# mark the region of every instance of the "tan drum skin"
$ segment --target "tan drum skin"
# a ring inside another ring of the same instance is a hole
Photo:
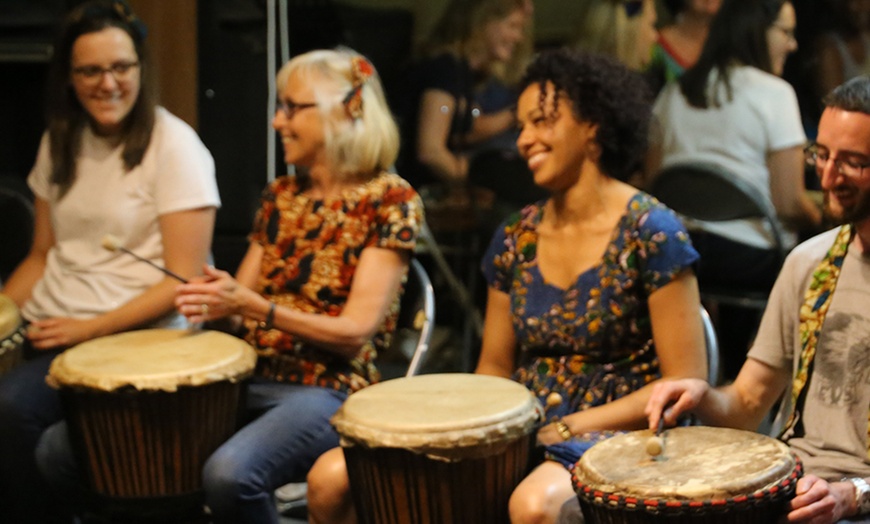
[[[5,373],[22,361],[22,349],[25,339],[25,332],[24,323],[17,306],[11,298],[0,293],[0,375]]]
[[[507,522],[507,504],[510,493],[528,471],[529,452],[541,412],[539,401],[523,386],[505,378],[466,374],[432,374],[392,380],[371,386],[351,395],[332,420],[341,437],[359,520],[364,523],[472,523],[479,524]]]
[[[664,453],[654,458],[647,453],[646,445],[653,433],[649,431],[637,431],[620,435],[596,444],[586,452],[574,468],[572,479],[587,522],[637,523],[660,522],[734,523],[741,522],[762,524],[776,521],[793,495],[795,485],[802,472],[800,462],[784,443],[759,433],[723,428],[694,426],[669,429],[664,432]]]

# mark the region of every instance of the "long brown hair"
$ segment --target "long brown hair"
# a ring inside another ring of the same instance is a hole
[[[81,145],[81,134],[90,117],[80,103],[70,83],[71,71],[71,54],[74,43],[80,36],[112,27],[125,31],[133,41],[140,65],[141,84],[138,97],[133,106],[122,131],[123,151],[122,156],[125,168],[128,172],[140,164],[150,142],[155,119],[156,90],[145,42],[147,32],[145,26],[122,0],[96,0],[81,5],[69,13],[62,25],[54,47],[54,53],[49,67],[46,106],[46,116],[52,165],[51,182],[59,186],[60,196],[64,196],[75,180],[76,164]]]

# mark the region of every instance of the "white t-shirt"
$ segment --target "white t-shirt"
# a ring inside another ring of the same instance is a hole
[[[191,127],[162,108],[158,108],[151,141],[140,165],[129,172],[125,171],[122,158],[123,144],[115,146],[96,135],[87,126],[82,135],[81,153],[78,158],[75,181],[65,196],[58,201],[58,187],[50,183],[51,163],[47,133],[42,138],[35,165],[28,178],[28,183],[36,196],[49,202],[55,243],[48,253],[44,272],[22,309],[22,314],[28,321],[55,317],[90,318],[114,309],[134,298],[164,278],[162,272],[120,251],[110,252],[101,245],[106,234],[117,236],[123,247],[159,265],[164,265],[162,240],[158,222],[159,215],[180,211],[220,205],[213,158]],[[180,315],[171,314],[157,325],[185,326]]]
[[[716,81],[720,75],[714,70],[710,75],[708,90],[717,88],[717,98],[708,96],[708,100],[718,100],[720,105],[702,109],[691,106],[681,92],[678,83],[669,83],[657,98],[653,110],[656,120],[650,140],[659,146],[662,153],[662,167],[688,161],[702,161],[718,165],[751,184],[770,205],[769,209],[773,211],[768,170],[766,160],[770,153],[804,144],[806,140],[801,121],[797,99],[793,88],[782,79],[753,67],[735,66],[728,71],[733,94],[730,102],[723,82]],[[772,236],[759,221],[740,220],[717,223],[698,223],[701,229],[756,247],[767,248],[772,245]],[[786,240],[793,245],[796,236]]]
[[[829,480],[838,481],[845,476],[870,477],[870,459],[868,455],[868,410],[870,406],[870,319],[867,314],[870,309],[870,257],[864,255],[853,245],[847,253],[828,312],[820,334],[801,418],[806,434],[790,438],[787,443],[803,460],[806,471]],[[748,355],[777,369],[790,369],[792,377],[797,369],[801,348],[799,333],[799,311],[814,271],[832,245],[837,233],[836,229],[816,236],[795,248],[787,258],[773,289],[756,339]],[[790,403],[790,384],[785,398]]]

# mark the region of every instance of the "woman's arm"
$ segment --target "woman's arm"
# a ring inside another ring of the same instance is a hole
[[[466,135],[467,145],[473,145],[491,138],[511,129],[515,122],[514,112],[512,108],[507,108],[491,113],[480,113],[472,122],[472,130]]]
[[[42,277],[45,267],[48,252],[55,242],[51,219],[49,202],[37,196],[35,200],[35,215],[34,234],[31,247],[27,255],[12,273],[2,289],[3,293],[9,296],[20,308],[29,299],[33,288]]]
[[[687,269],[670,282],[652,293],[648,300],[652,325],[652,334],[660,364],[662,379],[653,382],[626,396],[606,404],[572,414],[563,418],[573,433],[578,434],[595,430],[633,430],[647,427],[648,423],[645,414],[645,408],[655,384],[659,381],[680,378],[705,378],[707,373],[705,344],[701,319],[699,294],[696,279],[692,271]],[[541,442],[548,444],[562,441],[552,424],[542,428],[538,436]]]
[[[488,291],[484,330],[481,353],[475,373],[510,378],[516,366],[515,360],[516,340],[510,316],[510,299],[509,294],[490,287]]]
[[[57,318],[34,322],[35,329],[29,335],[34,347],[41,349],[69,346],[86,340],[127,330],[153,322],[172,311],[177,281],[167,276],[138,296],[119,307],[104,314],[85,320]],[[161,215],[158,219],[163,245],[165,267],[176,273],[189,278],[197,274],[208,258],[215,216],[215,207],[207,207]]]
[[[812,230],[821,224],[822,216],[821,212],[806,193],[803,175],[805,163],[801,146],[797,146],[768,153],[767,163],[772,201],[779,217],[792,230]]]
[[[442,181],[457,182],[463,181],[467,177],[468,165],[467,157],[453,153],[448,145],[452,120],[457,109],[454,97],[445,91],[429,89],[423,92],[420,102],[418,121],[416,152],[419,162],[429,167]]]
[[[315,344],[320,348],[347,358],[355,357],[363,345],[372,338],[382,323],[399,289],[408,263],[409,251],[374,247],[368,247],[363,250],[355,272],[349,295],[341,314],[335,317],[323,314],[306,313],[282,306],[275,306],[273,324],[275,328]],[[240,280],[233,279],[228,273],[208,268],[206,272],[209,281],[198,281],[179,286],[175,304],[191,321],[196,322],[238,314],[256,321],[265,321],[271,305],[267,299],[242,283],[255,281],[253,270],[259,264],[262,248],[252,245],[239,270]],[[202,303],[209,306],[209,314],[203,315]]]

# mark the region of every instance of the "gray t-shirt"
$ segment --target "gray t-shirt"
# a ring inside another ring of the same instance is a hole
[[[848,252],[819,339],[812,374],[809,381],[802,417],[805,434],[789,438],[787,442],[803,461],[807,472],[836,482],[845,476],[870,477],[870,460],[868,456],[868,410],[870,406],[870,290],[870,256],[862,255],[853,243]],[[799,312],[813,272],[833,243],[837,233],[836,229],[814,237],[794,249],[787,259],[774,287],[755,342],[748,355],[777,369],[791,368],[793,377],[800,354]],[[784,401],[790,400],[790,385]]]

